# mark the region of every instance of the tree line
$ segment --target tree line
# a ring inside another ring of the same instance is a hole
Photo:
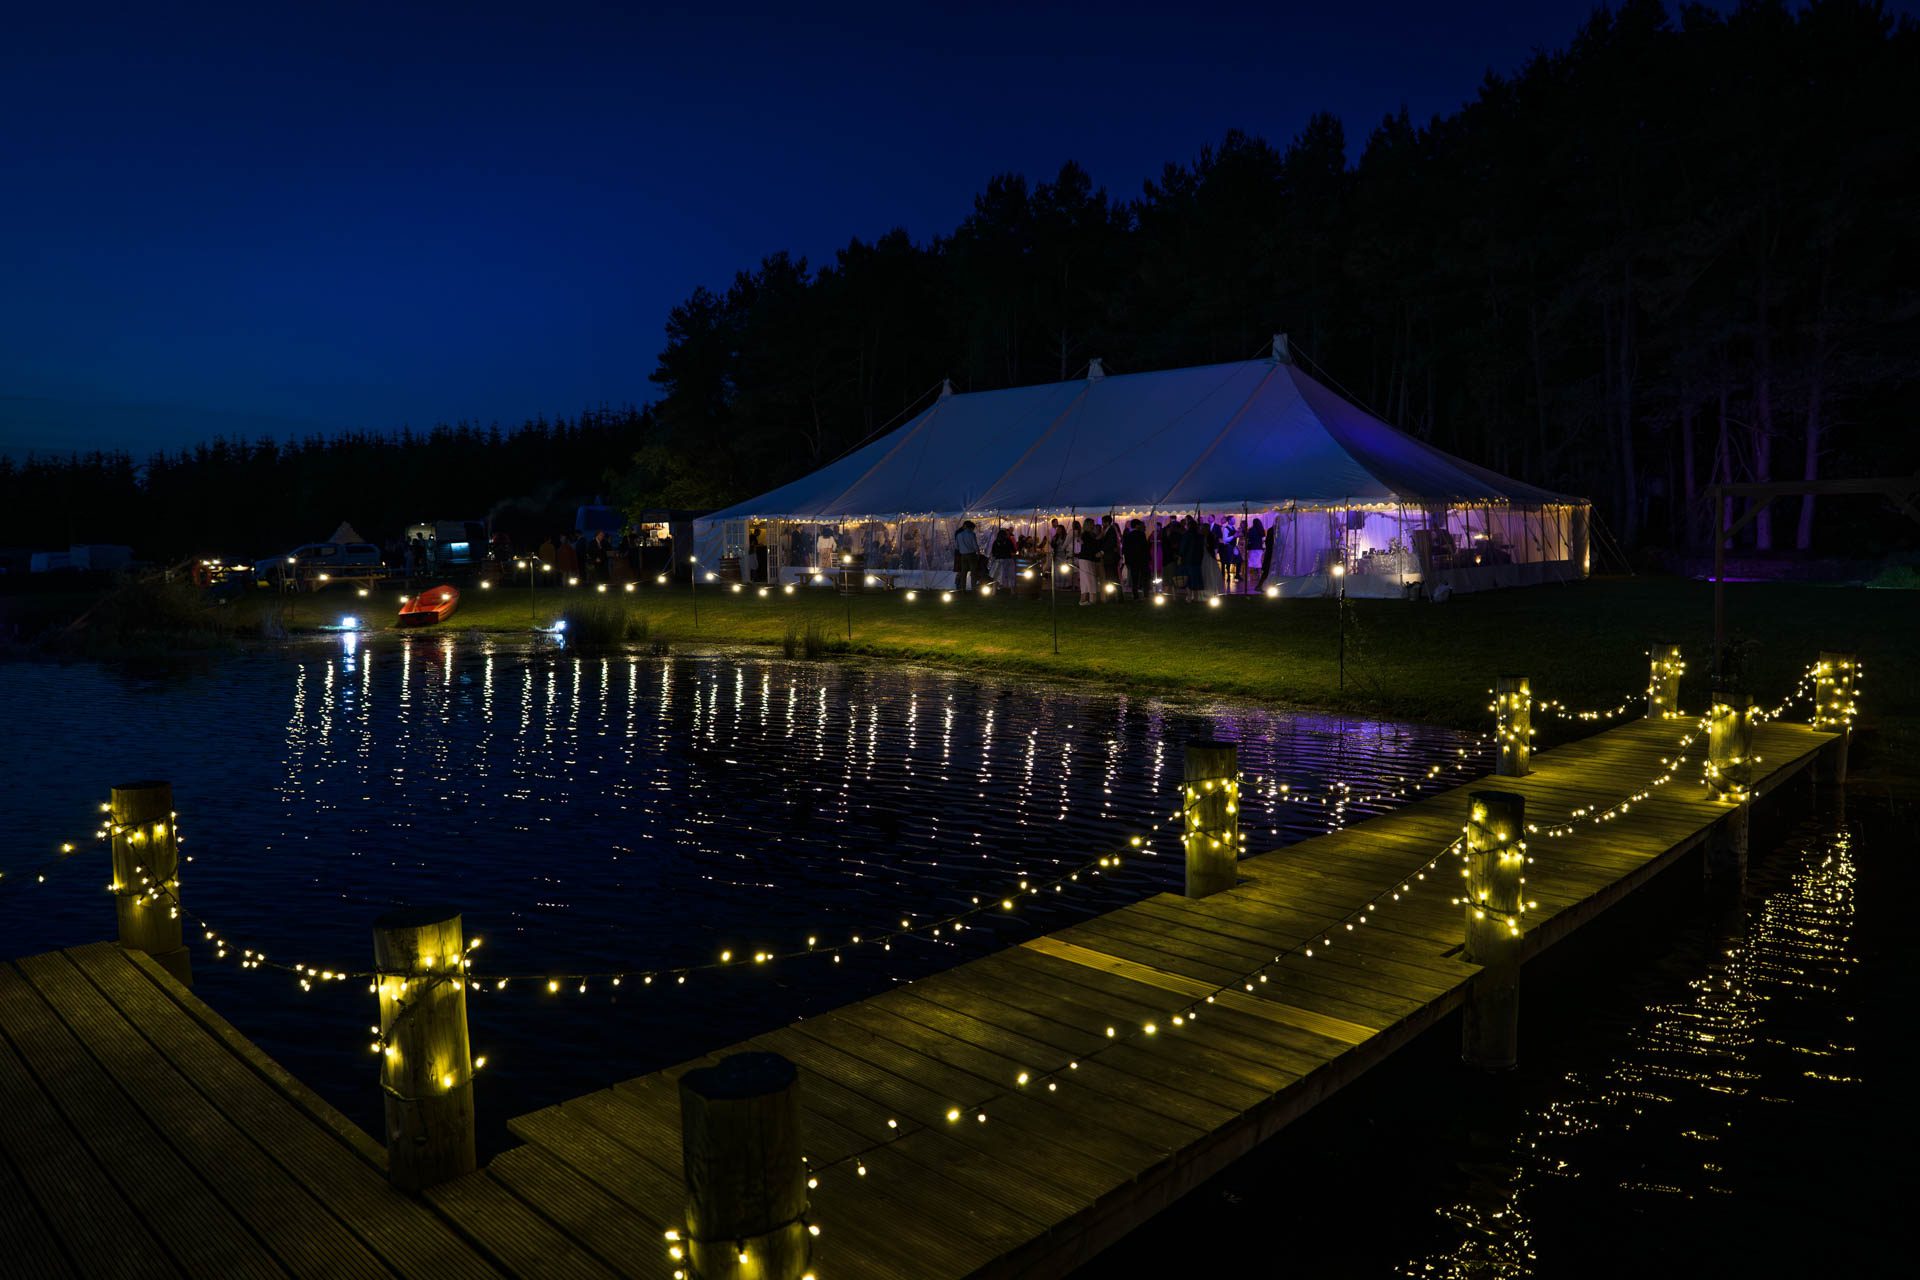
[[[285,445],[221,442],[140,464],[120,455],[0,464],[0,542],[35,542],[69,524],[160,552],[320,536],[345,514],[372,524],[545,505],[601,490],[634,507],[710,508],[752,496],[831,460],[928,403],[944,377],[969,391],[1077,376],[1095,356],[1113,373],[1251,358],[1284,331],[1311,371],[1390,422],[1438,446],[1531,481],[1587,496],[1621,541],[1648,548],[1703,549],[1710,537],[1704,490],[1714,481],[1903,474],[1920,467],[1914,415],[1920,404],[1920,27],[1861,0],[1749,1],[1728,12],[1637,1],[1596,13],[1565,46],[1486,80],[1462,109],[1420,124],[1402,112],[1379,121],[1354,152],[1338,119],[1318,114],[1283,146],[1238,131],[1163,170],[1131,198],[1113,197],[1073,162],[1046,181],[994,176],[953,231],[918,243],[902,230],[850,242],[822,264],[775,252],[719,289],[700,288],[668,314],[651,405],[512,429],[438,428],[423,435],[357,435]],[[1753,547],[1870,552],[1905,528],[1869,503],[1805,500],[1776,505],[1743,535]]]
[[[393,433],[358,432],[286,442],[216,440],[176,452],[158,452],[140,464],[124,452],[0,460],[0,545],[43,549],[79,543],[123,543],[152,559],[215,555],[251,558],[329,537],[343,520],[367,538],[386,544],[412,522],[493,519],[525,539],[572,526],[574,502],[595,495],[623,475],[644,432],[642,410],[588,410],[573,418],[535,419],[510,429],[461,424]]]
[[[994,177],[954,232],[917,245],[901,231],[850,244],[822,266],[776,253],[720,291],[701,289],[672,311],[636,487],[654,501],[695,507],[731,502],[805,473],[881,429],[904,406],[922,406],[944,376],[964,391],[1071,377],[1099,356],[1110,373],[1252,358],[1283,330],[1315,371],[1392,423],[1441,447],[1535,482],[1586,495],[1626,542],[1699,549],[1710,537],[1703,491],[1714,481],[1912,472],[1916,465],[1916,257],[1920,178],[1920,31],[1874,4],[1829,0],[1794,11],[1779,3],[1745,3],[1730,14],[1638,2],[1595,14],[1563,51],[1538,54],[1510,76],[1489,76],[1465,108],[1421,125],[1400,114],[1381,120],[1352,157],[1340,121],[1317,115],[1284,147],[1235,131],[1188,163],[1171,163],[1133,199],[1114,199],[1070,162],[1050,182]],[[1763,515],[1750,536],[1760,548],[1812,546],[1819,504],[1810,499]],[[1896,529],[1832,504],[1849,543]]]

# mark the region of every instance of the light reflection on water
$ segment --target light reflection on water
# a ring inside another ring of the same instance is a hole
[[[1804,783],[1775,800],[1790,828],[1757,821],[1751,879],[1739,900],[1703,894],[1687,862],[1534,965],[1522,996],[1520,1068],[1493,1076],[1460,1065],[1456,1021],[1438,1027],[1081,1269],[1080,1280],[1175,1272],[1201,1239],[1222,1256],[1254,1256],[1282,1241],[1288,1270],[1317,1275],[1523,1280],[1592,1276],[1902,1274],[1909,1178],[1903,1168],[1915,1137],[1905,1032],[1917,990],[1906,904],[1916,879],[1912,822],[1894,806],[1849,798],[1849,813],[1794,818]]]
[[[189,854],[182,896],[238,946],[333,967],[364,967],[372,918],[393,903],[450,903],[465,911],[468,933],[486,936],[482,971],[665,967],[714,958],[722,948],[787,950],[811,935],[872,931],[881,921],[946,913],[1023,875],[1113,852],[1175,806],[1184,740],[1222,737],[1241,745],[1243,820],[1254,848],[1283,843],[1400,802],[1389,794],[1476,746],[1470,736],[1425,727],[1048,686],[894,666],[794,662],[764,657],[599,655],[433,639],[370,645],[349,634],[331,645],[239,661],[179,684],[129,681],[95,668],[0,667],[0,694],[16,726],[0,741],[0,768],[41,783],[21,798],[18,831],[49,845],[84,827],[107,785],[134,775],[173,779]],[[745,974],[710,975],[678,992],[599,992],[569,1003],[514,995],[477,1002],[474,1046],[491,1060],[482,1109],[493,1121],[676,1061],[1181,881],[1178,843],[1164,834],[1153,851],[1078,893],[1050,897],[956,939],[921,940],[831,966],[801,959]],[[306,996],[269,973],[242,973],[200,958],[198,990],[275,1056],[370,1128],[378,1103],[365,1063],[364,1000],[332,987]],[[38,891],[40,912],[9,935],[14,955],[105,937],[112,917],[87,890],[96,876],[69,873]]]
[[[1510,1148],[1508,1176],[1485,1179],[1473,1194],[1439,1209],[1459,1243],[1404,1265],[1401,1275],[1518,1278],[1556,1274],[1569,1264],[1564,1256],[1541,1259],[1533,1218],[1536,1203],[1556,1199],[1554,1184],[1585,1178],[1610,1180],[1610,1188],[1585,1194],[1613,1202],[1608,1212],[1632,1217],[1685,1218],[1685,1203],[1758,1191],[1751,1162],[1754,1129],[1769,1124],[1760,1113],[1806,1101],[1805,1094],[1827,1087],[1853,1089],[1861,1084],[1846,989],[1857,961],[1853,939],[1856,871],[1851,830],[1844,827],[1820,835],[1778,887],[1764,896],[1677,997],[1647,1005],[1605,1061],[1566,1074],[1547,1101],[1526,1113]]]

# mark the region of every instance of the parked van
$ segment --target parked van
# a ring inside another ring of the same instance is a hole
[[[409,543],[416,535],[426,539],[431,557],[431,568],[438,572],[484,563],[488,556],[489,535],[484,521],[455,521],[422,522],[406,529],[405,538]]]

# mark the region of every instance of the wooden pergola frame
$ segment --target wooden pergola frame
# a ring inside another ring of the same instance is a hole
[[[1714,544],[1713,584],[1714,642],[1713,673],[1716,683],[1725,673],[1725,551],[1730,540],[1759,516],[1775,497],[1808,495],[1831,496],[1880,496],[1889,499],[1899,512],[1920,523],[1920,474],[1906,477],[1713,484],[1706,493],[1713,506],[1713,521],[1718,532]],[[1744,513],[1731,524],[1726,524],[1726,499],[1735,497],[1754,499]]]

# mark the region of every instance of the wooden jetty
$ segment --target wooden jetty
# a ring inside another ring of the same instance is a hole
[[[476,1171],[406,1195],[388,1184],[385,1151],[262,1055],[149,957],[101,944],[0,965],[0,1243],[11,1275],[671,1275],[688,1264],[668,1253],[688,1217],[682,1148],[682,1076],[741,1051],[771,1051],[797,1065],[798,1146],[819,1176],[803,1221],[819,1228],[808,1270],[824,1280],[876,1277],[1057,1276],[1072,1270],[1467,1002],[1483,968],[1464,959],[1458,859],[1411,879],[1459,836],[1479,783],[1440,793],[1334,833],[1239,861],[1237,883],[1200,899],[1165,893],[703,1058],[511,1120],[520,1144]],[[1554,945],[1705,842],[1744,839],[1744,809],[1707,797],[1691,768],[1614,817],[1561,838],[1532,837],[1520,961]],[[1610,806],[1659,775],[1694,722],[1650,717],[1532,756],[1526,775],[1496,779],[1544,830],[1578,810]],[[1756,728],[1750,794],[1759,799],[1843,744],[1845,736],[1777,721]],[[1173,1027],[1168,1014],[1212,995],[1202,1018]],[[1064,1082],[1046,1092],[1021,1086],[1022,1072]],[[1286,957],[1249,991],[1236,978]],[[1371,905],[1364,928],[1332,925]]]

